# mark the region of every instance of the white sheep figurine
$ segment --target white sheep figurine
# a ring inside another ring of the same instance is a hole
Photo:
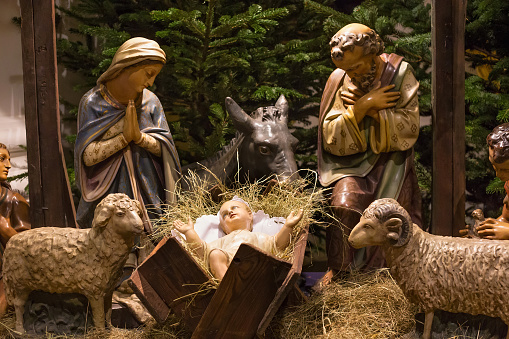
[[[373,202],[364,212],[359,222],[350,233],[349,242],[355,248],[370,246],[381,246],[392,275],[406,296],[410,301],[419,305],[425,311],[425,320],[423,338],[430,339],[434,310],[443,310],[456,313],[482,314],[500,318],[509,325],[509,240],[499,240],[473,239],[432,235],[420,229],[417,225],[413,224],[409,215],[394,199],[380,199]]]
[[[14,305],[16,314],[16,330],[24,334],[23,321],[24,306],[31,291],[38,290],[53,293],[79,293],[88,298],[92,310],[94,325],[99,328],[105,328],[105,319],[110,324],[111,314],[112,294],[115,286],[122,273],[122,269],[134,243],[135,236],[143,232],[143,224],[140,217],[141,207],[138,201],[130,199],[126,194],[108,194],[95,209],[94,218],[91,229],[44,227],[23,232],[12,237],[6,246],[3,259],[3,276],[8,304]]]

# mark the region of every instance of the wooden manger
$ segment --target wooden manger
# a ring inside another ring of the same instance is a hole
[[[241,244],[222,281],[216,289],[209,287],[211,277],[182,246],[174,237],[165,237],[132,275],[128,282],[143,303],[158,322],[164,322],[171,311],[182,317],[185,326],[193,333],[192,338],[250,338],[263,335],[270,322],[287,297],[304,296],[295,284],[301,273],[308,234],[308,225],[300,232],[294,244],[294,255],[292,263],[279,259],[248,244]]]

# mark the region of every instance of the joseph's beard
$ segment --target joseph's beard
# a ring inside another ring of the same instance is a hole
[[[374,62],[373,64],[369,71],[365,74],[357,78],[352,78],[352,83],[358,87],[363,91],[367,93],[372,85],[375,78],[376,72],[376,65]]]

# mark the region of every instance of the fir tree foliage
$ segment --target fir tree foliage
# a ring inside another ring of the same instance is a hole
[[[322,53],[326,42],[313,27],[319,27],[311,16],[302,11],[302,0],[242,2],[223,0],[198,1],[138,0],[79,0],[68,10],[60,8],[60,15],[74,18],[79,24],[72,32],[72,38],[58,41],[58,56],[60,64],[85,76],[86,81],[74,87],[82,92],[94,86],[97,78],[108,66],[117,48],[130,37],[141,36],[157,40],[166,53],[167,60],[152,89],[163,103],[183,164],[196,161],[212,155],[234,135],[230,120],[223,107],[225,98],[230,95],[248,113],[260,106],[273,105],[282,93],[290,102],[290,125],[295,125],[295,134],[301,141],[296,155],[303,167],[316,168],[316,132],[307,129],[317,112],[321,90],[331,69]]]
[[[159,85],[164,93],[171,93],[168,98],[179,96],[180,105],[172,105],[171,101],[163,101],[163,107],[171,107],[172,113],[183,117],[177,138],[187,141],[191,146],[191,150],[203,157],[213,154],[221,146],[225,144],[225,132],[229,132],[226,116],[220,105],[227,96],[232,96],[237,102],[242,103],[254,98],[253,94],[261,75],[256,71],[266,71],[259,63],[271,57],[266,50],[258,47],[264,40],[268,32],[278,25],[278,20],[288,15],[288,10],[284,8],[263,10],[261,6],[252,5],[244,12],[234,15],[221,15],[216,11],[218,0],[210,0],[207,8],[186,11],[176,8],[171,8],[164,11],[155,11],[151,13],[153,20],[164,24],[165,28],[155,33],[162,40],[168,61],[165,68],[166,82]],[[263,94],[268,100],[273,100],[278,94],[273,86],[267,86]],[[283,90],[290,97],[300,95],[297,91]],[[203,123],[209,120],[209,124]]]
[[[466,79],[465,90],[465,98],[467,106],[466,119],[467,152],[466,156],[467,166],[467,190],[471,193],[470,200],[479,203],[484,203],[488,214],[498,217],[502,199],[504,194],[503,182],[497,178],[489,162],[486,138],[493,128],[499,124],[509,121],[509,42],[506,37],[509,26],[509,4],[505,1],[481,0],[468,1],[466,33],[465,39],[467,60],[475,71]]]

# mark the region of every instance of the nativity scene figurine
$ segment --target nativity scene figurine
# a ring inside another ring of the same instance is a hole
[[[13,191],[7,179],[11,166],[10,157],[10,153],[5,144],[0,143],[0,242],[2,246],[2,253],[11,237],[20,232],[31,229],[31,224],[29,216],[29,205],[25,198],[17,192]],[[7,303],[5,295],[3,278],[0,278],[0,317],[6,313],[7,307]],[[0,274],[2,266],[2,255],[0,252]]]
[[[78,293],[83,295],[88,299],[93,316],[94,327],[105,328],[105,322],[111,324],[112,300],[113,291],[122,273],[122,269],[134,244],[135,237],[140,235],[143,231],[141,204],[122,193],[109,194],[96,206],[92,227],[84,229],[52,227],[42,227],[25,231],[12,237],[5,248],[3,274],[7,301],[14,306],[16,315],[16,330],[21,333],[25,333],[24,320],[25,305],[32,291],[40,291],[59,294]]]
[[[382,249],[392,276],[400,287],[408,300],[417,305],[425,312],[425,318],[423,338],[430,339],[434,312],[440,310],[456,313],[482,314],[493,317],[500,317],[505,324],[509,325],[509,251],[509,241],[501,240],[473,239],[435,235],[425,232],[413,222],[408,212],[395,199],[386,198],[377,200],[370,204],[351,233],[348,240],[354,248],[361,248],[365,246],[377,246]],[[509,332],[505,338],[509,339]]]
[[[140,202],[142,206],[145,229],[149,234],[152,230],[150,220],[159,216],[161,202],[170,203],[175,200],[174,191],[181,172],[179,158],[167,123],[162,105],[156,95],[148,89],[153,83],[166,61],[165,53],[155,41],[139,37],[127,40],[117,51],[110,66],[97,80],[97,85],[83,96],[79,105],[78,120],[78,131],[75,149],[75,160],[76,182],[82,194],[77,211],[77,221],[80,227],[91,227],[94,209],[105,196],[111,193],[124,193]]]
[[[200,258],[202,258],[212,274],[217,280],[222,280],[235,254],[242,243],[250,244],[268,253],[273,254],[283,251],[290,243],[293,228],[297,225],[302,218],[303,214],[303,210],[296,211],[291,211],[281,228],[275,235],[271,235],[259,232],[253,232],[253,213],[248,203],[235,195],[233,199],[223,203],[217,215],[219,226],[225,235],[214,241],[208,242],[203,241],[195,230],[193,222],[190,217],[187,224],[178,219],[174,223],[175,229],[184,235],[187,243],[195,254]]]
[[[343,240],[358,222],[363,210],[373,201],[380,198],[395,198],[408,210],[416,224],[421,225],[421,200],[413,160],[413,147],[419,135],[418,83],[414,75],[412,67],[396,54],[384,54],[384,42],[373,29],[361,24],[349,24],[337,32],[330,41],[331,58],[337,69],[329,77],[321,99],[318,132],[318,171],[321,185],[332,187],[330,202],[336,219],[340,223],[328,227],[326,243],[329,270],[323,278],[321,284],[326,284],[339,272],[346,272],[351,269],[370,269],[383,267],[385,260],[377,248],[354,250]]]

